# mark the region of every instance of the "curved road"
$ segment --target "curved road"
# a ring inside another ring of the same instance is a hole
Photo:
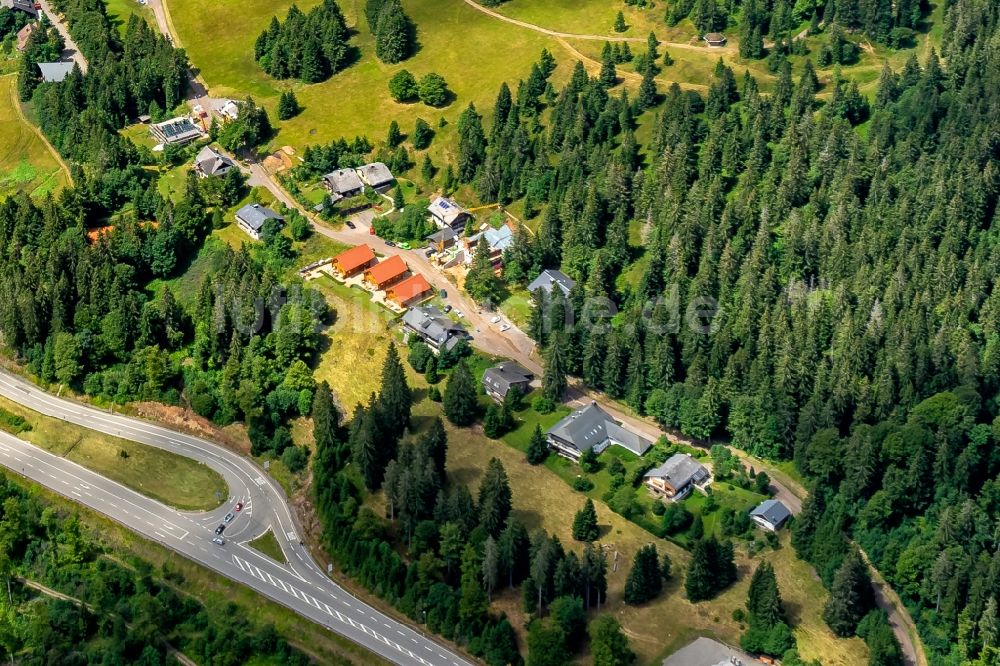
[[[281,488],[251,460],[211,442],[138,419],[111,413],[51,395],[23,379],[0,370],[0,394],[30,409],[84,427],[170,451],[204,463],[223,476],[233,496],[214,511],[200,513],[180,512],[9,434],[0,431],[0,464],[116,521],[138,533],[238,583],[242,584],[364,647],[391,662],[406,666],[471,666],[470,662],[437,642],[358,600],[325,575],[299,540],[300,531]],[[277,563],[246,544],[272,529],[289,564]],[[226,544],[213,544],[214,531],[230,510],[236,515],[225,531]],[[244,502],[241,512],[233,512],[236,501]]]

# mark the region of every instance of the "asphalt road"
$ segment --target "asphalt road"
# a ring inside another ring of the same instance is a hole
[[[49,453],[7,433],[0,432],[0,464],[76,502],[85,505],[153,541],[176,552],[287,607],[302,616],[324,626],[396,664],[432,666],[472,666],[470,662],[425,635],[389,617],[351,595],[323,573],[299,538],[299,529],[281,488],[251,460],[213,443],[148,422],[99,410],[79,403],[55,397],[20,378],[0,370],[0,395],[41,413],[88,428],[177,453],[203,463],[222,474],[232,494],[220,508],[202,513],[177,511],[72,462]],[[280,564],[246,545],[269,529],[273,531],[289,564]],[[238,500],[245,504],[225,530],[226,543],[222,547],[213,543],[214,531]]]

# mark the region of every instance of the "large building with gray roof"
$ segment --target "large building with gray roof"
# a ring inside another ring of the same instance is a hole
[[[243,231],[256,240],[260,240],[262,230],[265,224],[270,220],[284,221],[283,217],[274,211],[257,203],[245,205],[236,212],[235,217],[238,225]]]
[[[644,482],[654,495],[674,500],[683,498],[696,486],[702,486],[709,482],[711,477],[708,469],[699,463],[689,455],[684,453],[676,453],[659,466],[647,472],[644,478]]]
[[[528,393],[530,384],[534,377],[533,373],[516,363],[510,362],[505,362],[485,370],[483,378],[483,386],[487,394],[496,401],[502,402],[511,390],[517,390],[523,395]]]
[[[540,289],[550,296],[554,288],[559,288],[567,297],[575,284],[573,280],[560,271],[553,269],[546,269],[528,285],[527,289],[530,294]]]
[[[645,438],[625,428],[593,401],[591,404],[576,410],[562,419],[547,431],[547,439],[549,444],[557,453],[577,462],[585,451],[592,450],[598,455],[611,445],[619,446],[641,456],[651,447],[652,443]]]
[[[408,335],[417,335],[436,352],[454,347],[459,341],[468,337],[466,330],[462,325],[450,319],[434,306],[411,307],[403,316],[403,325],[404,333]]]

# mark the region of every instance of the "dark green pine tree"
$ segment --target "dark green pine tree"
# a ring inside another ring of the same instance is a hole
[[[620,623],[611,615],[600,615],[589,625],[590,649],[595,666],[630,666],[635,660],[635,655],[629,646],[628,639],[621,630]]]
[[[647,544],[639,549],[634,556],[633,565],[625,584],[624,593],[624,601],[629,604],[639,604],[644,603],[656,597],[662,589],[663,579],[661,572],[659,558],[655,545]]]
[[[375,49],[376,57],[381,61],[388,64],[397,63],[407,58],[413,50],[412,38],[413,28],[401,5],[398,0],[387,0],[378,12],[378,17],[375,28]]]
[[[314,473],[318,475],[331,475],[339,469],[346,461],[342,460],[337,433],[339,416],[333,401],[333,397],[328,383],[324,381],[317,386],[314,396],[312,407],[313,429],[314,440],[316,445],[316,454],[314,460]]]
[[[711,598],[715,592],[715,585],[714,580],[715,574],[712,570],[712,555],[708,540],[701,540],[695,544],[685,581],[685,590],[689,600],[693,602],[697,602]]]
[[[293,91],[286,91],[281,93],[279,100],[277,113],[280,120],[287,120],[297,116],[301,109]]]
[[[546,439],[539,424],[536,424],[535,428],[526,451],[526,458],[529,463],[533,465],[537,465],[543,463],[549,455],[549,451]]]
[[[773,568],[770,563],[765,561],[759,565],[752,576],[748,591],[747,608],[751,617],[751,623],[755,622],[767,628],[784,621],[784,612],[776,578]]]
[[[459,426],[469,426],[475,421],[479,413],[479,406],[476,393],[475,381],[463,358],[456,366],[449,377],[443,396],[443,407],[445,415],[452,424]]]
[[[405,372],[394,344],[390,344],[387,356],[383,365],[381,379],[381,386],[377,406],[381,429],[386,436],[398,439],[403,433],[409,423],[412,403],[412,394],[407,382]]]
[[[470,103],[468,107],[463,111],[458,120],[459,147],[458,162],[458,176],[461,182],[471,182],[475,177],[477,171],[486,158],[487,143],[480,117],[476,110],[474,104]]]
[[[614,30],[617,32],[625,32],[628,28],[622,11],[619,11],[616,16],[614,26]]]
[[[523,524],[511,517],[508,521],[498,540],[499,563],[502,575],[506,576],[509,588],[519,583],[527,576],[530,563],[530,555],[529,550],[530,542],[527,531]]]
[[[601,84],[606,88],[613,88],[617,83],[617,72],[613,54],[610,44],[606,43],[602,60],[602,64],[598,79]]]
[[[563,395],[567,389],[566,370],[566,365],[563,355],[563,346],[564,334],[560,333],[553,336],[545,353],[545,370],[542,382],[543,395],[554,403],[558,404],[562,402]]]
[[[387,438],[380,437],[379,418],[376,406],[376,397],[372,393],[368,408],[356,411],[356,415],[361,417],[360,423],[352,427],[351,447],[355,462],[359,467],[366,486],[370,490],[376,490],[381,487],[387,462],[384,451],[389,448],[383,440]],[[395,441],[393,438],[392,442],[390,459],[395,458]]]
[[[830,597],[824,609],[823,618],[836,635],[846,637],[854,635],[861,620],[873,606],[873,594],[868,570],[859,552],[855,549],[849,552],[835,575],[830,591]]]
[[[649,109],[656,105],[658,96],[655,80],[655,68],[650,64],[645,69],[638,93],[636,99],[636,105],[640,111]]]
[[[480,525],[494,538],[499,537],[512,508],[512,495],[506,471],[498,458],[491,458],[479,490],[478,502],[480,513]]]
[[[403,136],[398,123],[396,120],[391,120],[389,127],[386,142],[390,148],[396,148],[403,140]]]
[[[592,500],[588,498],[583,506],[575,515],[572,526],[572,535],[575,540],[586,542],[591,542],[596,540],[599,536],[599,531],[596,511]]]

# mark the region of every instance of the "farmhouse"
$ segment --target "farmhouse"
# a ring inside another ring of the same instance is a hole
[[[689,455],[681,453],[676,453],[660,466],[647,472],[644,478],[644,482],[654,495],[666,497],[675,500],[685,497],[694,486],[707,483],[711,478],[708,470]]]
[[[9,9],[13,11],[21,11],[35,18],[39,16],[39,11],[33,0],[0,0],[0,7]]]
[[[639,435],[626,429],[593,401],[592,403],[575,411],[558,422],[547,432],[548,443],[557,453],[577,462],[584,452],[592,449],[598,455],[611,445],[620,446],[640,456],[650,448],[651,442]]]
[[[403,315],[403,330],[407,337],[411,334],[417,335],[435,351],[453,348],[460,340],[468,338],[468,334],[463,326],[451,320],[435,307],[431,306],[412,307]]]
[[[575,284],[573,280],[560,271],[552,269],[548,269],[543,272],[528,285],[527,289],[530,294],[540,289],[544,291],[547,295],[551,295],[553,288],[558,287],[567,297]]]
[[[486,393],[497,402],[502,402],[511,390],[519,391],[523,395],[529,393],[530,383],[534,377],[532,373],[518,364],[511,362],[504,362],[485,371],[482,382]]]
[[[706,41],[709,47],[723,47],[727,44],[727,39],[722,33],[712,32],[704,35],[703,39]]]
[[[224,176],[235,164],[229,157],[214,149],[209,146],[205,146],[196,156],[194,168],[200,177]]]
[[[157,141],[163,144],[172,144],[183,145],[199,138],[203,135],[202,131],[194,124],[190,118],[182,116],[159,123],[150,126],[150,132]]]
[[[430,247],[437,252],[441,252],[455,245],[458,236],[453,228],[446,226],[433,233],[426,237]]]
[[[32,22],[27,24],[18,31],[16,37],[16,50],[19,52],[23,52],[26,48],[31,35],[39,29],[40,25],[38,22]]]
[[[415,274],[389,287],[386,293],[386,300],[396,304],[397,306],[402,307],[421,301],[434,291],[431,286],[423,275]]]
[[[363,184],[355,171],[356,170],[349,169],[340,169],[324,175],[323,180],[333,196],[335,200],[352,197],[362,193],[364,188]]]
[[[386,190],[394,182],[394,178],[388,167],[383,162],[375,162],[359,167],[356,171],[357,175],[363,183],[378,191]]]
[[[73,70],[74,66],[74,62],[59,62],[38,63],[43,82],[62,82]]]
[[[764,501],[750,512],[750,517],[757,525],[766,530],[771,532],[775,532],[791,517],[791,513],[787,507],[780,501],[773,499],[769,499]]]
[[[452,199],[441,197],[437,197],[431,203],[428,209],[434,223],[440,228],[450,227],[454,230],[458,231],[464,228],[467,220],[471,218],[470,214]]]
[[[257,203],[245,205],[236,212],[235,217],[238,225],[243,231],[256,240],[260,240],[260,234],[266,222],[272,219],[283,222],[284,218],[272,210]]]
[[[226,100],[219,106],[218,110],[219,114],[226,120],[237,120],[239,113],[239,104],[233,100]]]
[[[341,279],[346,279],[361,272],[374,265],[377,261],[374,253],[369,245],[359,245],[343,252],[333,258],[331,264],[333,269]]]
[[[399,281],[407,275],[408,268],[404,260],[398,255],[392,255],[383,261],[372,266],[365,271],[364,276],[364,280],[368,287],[374,290],[384,290],[393,284]]]

